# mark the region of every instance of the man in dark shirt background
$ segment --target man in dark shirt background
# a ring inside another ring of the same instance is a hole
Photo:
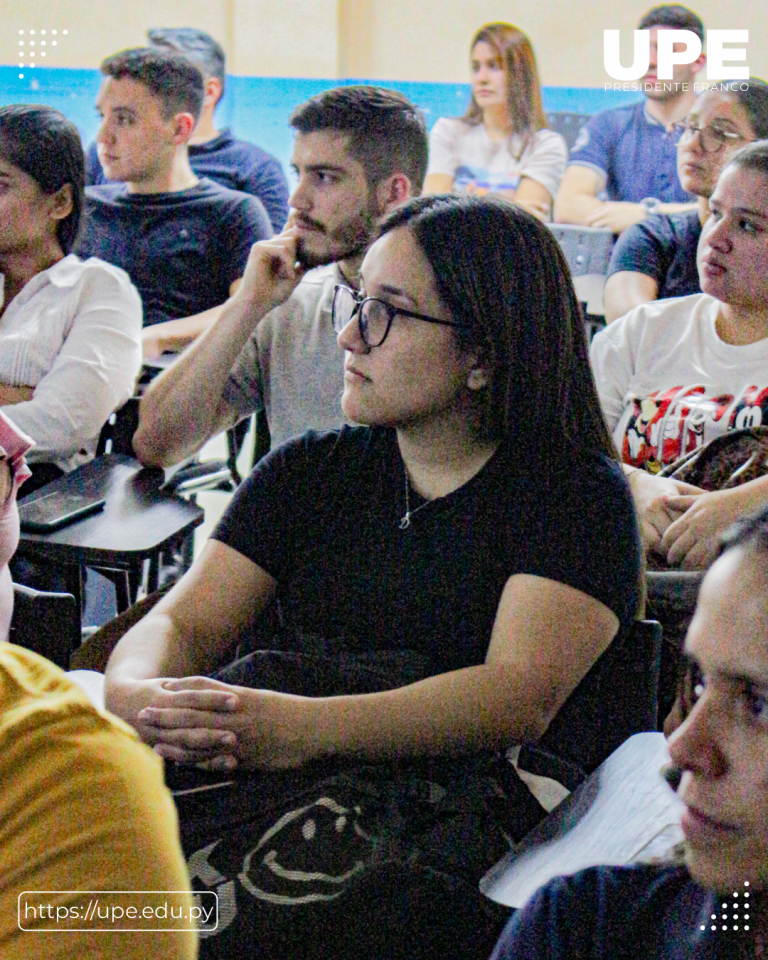
[[[275,232],[282,230],[288,215],[288,186],[282,167],[277,159],[256,145],[236,138],[229,129],[217,130],[213,114],[224,96],[226,68],[225,54],[220,44],[203,30],[184,28],[152,28],[147,34],[150,46],[175,51],[189,58],[203,75],[205,90],[200,116],[188,143],[190,166],[199,177],[207,177],[227,188],[251,194],[263,203]],[[86,182],[90,185],[104,184],[108,180],[98,159],[97,146],[94,141],[86,153]]]
[[[272,236],[271,224],[262,204],[250,195],[228,189],[192,172],[187,153],[187,142],[195,126],[204,95],[203,76],[191,61],[176,52],[154,48],[135,48],[107,57],[101,68],[104,79],[95,105],[103,120],[97,137],[99,157],[106,174],[118,182],[87,188],[87,220],[76,250],[81,257],[95,256],[125,269],[142,296],[145,328],[145,355],[157,352],[158,341],[171,328],[180,345],[193,339],[213,322],[242,275],[252,243]]]

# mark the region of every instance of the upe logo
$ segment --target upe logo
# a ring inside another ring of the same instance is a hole
[[[746,61],[746,47],[726,48],[725,43],[748,43],[749,30],[707,30],[707,79],[744,80],[749,79],[749,68],[724,63],[727,61]],[[623,67],[621,63],[619,30],[604,30],[604,63],[606,71],[612,78],[622,81],[633,81],[642,78],[647,72],[650,62],[650,30],[635,30],[633,60],[632,67]],[[673,65],[693,63],[702,53],[702,42],[694,32],[686,30],[660,29],[657,35],[658,51],[657,80],[673,80]],[[686,46],[681,50],[673,50],[675,44]]]

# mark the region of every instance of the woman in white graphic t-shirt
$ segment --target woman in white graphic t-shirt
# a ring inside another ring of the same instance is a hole
[[[429,165],[424,193],[498,193],[516,201],[542,220],[550,219],[551,206],[566,165],[567,148],[563,137],[548,129],[542,106],[539,81],[533,50],[526,34],[508,23],[489,23],[474,35],[471,46],[472,95],[468,110],[462,118],[439,118],[431,132]]]
[[[669,565],[690,569],[704,569],[715,556],[718,536],[738,517],[768,502],[768,477],[759,478],[734,489],[708,493],[677,481],[652,475],[664,466],[727,430],[768,423],[768,139],[743,147],[723,170],[710,201],[710,217],[704,227],[699,248],[699,271],[702,294],[642,304],[594,338],[591,358],[603,409],[630,479],[647,548],[664,557]]]

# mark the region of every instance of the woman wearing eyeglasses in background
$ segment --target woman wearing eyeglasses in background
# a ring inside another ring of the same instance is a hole
[[[563,256],[551,233],[533,217],[500,199],[437,197],[414,200],[388,217],[362,266],[363,299],[345,287],[337,289],[333,321],[346,356],[342,405],[346,416],[363,425],[295,439],[266,456],[242,485],[198,561],[173,590],[118,643],[107,668],[107,704],[168,759],[220,768],[292,768],[306,764],[474,754],[536,739],[619,630],[632,622],[638,602],[639,545],[630,495],[606,431],[589,371],[582,322]],[[248,664],[237,666],[233,684],[192,676],[214,672],[225,660],[234,638],[277,597],[283,625],[297,638],[323,638],[344,656],[415,657],[418,666],[392,690],[343,696],[306,697],[246,688]],[[295,239],[290,228],[273,240],[255,245],[242,285],[263,291],[296,283]]]
[[[591,345],[591,359],[603,410],[630,479],[646,546],[672,566],[694,571],[706,568],[715,558],[719,536],[741,516],[768,502],[768,477],[760,477],[735,488],[708,492],[670,478],[655,476],[661,468],[726,431],[768,423],[768,139],[741,148],[722,171],[709,202],[710,214],[699,243],[699,275],[703,293],[640,305],[596,335]]]
[[[424,193],[463,192],[479,194],[494,192],[514,200],[542,220],[550,220],[552,202],[564,172],[567,159],[567,146],[562,135],[548,129],[542,105],[540,87],[535,58],[529,38],[515,26],[505,23],[488,23],[476,33],[471,44],[472,93],[469,108],[462,118],[439,118],[430,134],[430,155]]]
[[[696,253],[702,227],[709,215],[709,200],[721,171],[736,152],[749,142],[768,137],[768,84],[753,78],[747,83],[733,84],[734,90],[710,90],[699,97],[685,120],[674,125],[679,136],[677,169],[682,188],[698,197],[697,208],[686,213],[653,216],[622,232],[613,249],[604,290],[605,315],[608,323],[642,303],[658,299],[688,295],[700,292]]]

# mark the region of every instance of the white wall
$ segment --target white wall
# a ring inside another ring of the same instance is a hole
[[[533,41],[544,85],[601,86],[606,80],[601,49],[604,28],[631,30],[650,1],[601,0],[575,4],[574,0],[542,0],[536,5],[520,0],[161,0],[4,0],[0,0],[0,64],[18,63],[18,30],[43,29],[70,30],[39,65],[94,68],[105,56],[121,48],[143,43],[147,27],[190,25],[205,29],[222,42],[229,56],[228,70],[243,75],[335,78],[340,77],[448,82],[467,80],[468,45],[473,32],[485,22],[499,18],[516,24],[526,31]],[[753,74],[768,78],[768,18],[763,15],[765,0],[698,0],[696,8],[709,28],[750,30],[747,60]]]

